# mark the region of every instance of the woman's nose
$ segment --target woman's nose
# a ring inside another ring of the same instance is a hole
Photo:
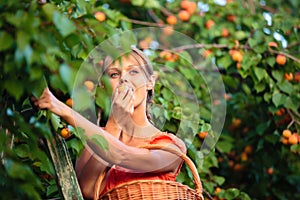
[[[128,79],[127,81],[126,77],[121,77],[121,79],[119,81],[120,84],[127,83],[128,83]]]

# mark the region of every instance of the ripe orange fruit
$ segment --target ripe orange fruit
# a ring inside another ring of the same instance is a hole
[[[201,139],[204,139],[208,134],[208,132],[199,132],[198,135]]]
[[[182,2],[181,0],[180,7],[183,9],[188,9],[188,7],[189,7],[191,2],[187,0],[183,0]]]
[[[234,165],[233,168],[234,171],[239,171],[243,169],[243,165],[242,165],[239,163],[238,163]]]
[[[236,16],[234,15],[227,15],[227,20],[233,22],[235,21]]]
[[[232,126],[235,127],[239,127],[240,126],[242,121],[240,120],[242,119],[236,118],[232,121]]]
[[[215,22],[214,21],[210,19],[211,20],[207,20],[205,23],[206,30],[207,28],[208,30],[212,28],[211,27],[215,25]]]
[[[224,28],[222,30],[222,35],[221,33],[222,37],[226,37],[225,38],[229,36],[229,32],[228,29]]]
[[[284,75],[284,79],[288,81],[292,81],[293,79],[293,73],[285,73]]]
[[[169,25],[165,27],[164,27],[162,31],[164,35],[172,35],[174,31],[173,27]]]
[[[202,55],[205,59],[206,58],[213,53],[212,52],[212,51],[208,49],[204,51],[203,51]]]
[[[247,154],[251,154],[253,150],[252,146],[251,145],[247,145],[244,149],[244,152]]]
[[[94,14],[94,15],[97,20],[101,22],[105,21],[106,17],[106,14],[104,12],[98,11]]]
[[[196,2],[190,2],[189,5],[188,9],[187,7],[186,10],[191,14],[192,14],[196,11],[197,7],[197,6]]]
[[[294,76],[294,80],[297,82],[300,82],[300,72],[296,72]]]
[[[283,130],[282,134],[284,138],[289,138],[292,134],[292,132],[290,130],[286,129],[287,130]]]
[[[73,100],[70,98],[66,100],[66,104],[70,107],[73,107]]]
[[[180,6],[183,10],[184,9],[188,12],[190,13],[188,14],[193,14],[197,8],[197,6],[196,2],[191,2],[187,0],[183,0],[182,2],[181,0]]]
[[[277,49],[278,46],[276,42],[269,42],[268,45],[270,47],[276,47]]]
[[[177,23],[177,19],[176,16],[172,15],[168,16],[166,20],[168,24],[173,25],[175,25]]]
[[[89,92],[92,92],[94,88],[94,83],[92,81],[88,80],[84,82],[85,87],[86,87]]]
[[[276,117],[277,116],[281,116],[285,113],[285,109],[283,108],[280,109],[275,112]]]
[[[247,161],[248,160],[248,156],[247,153],[243,152],[241,155],[241,160],[243,161]]]
[[[183,21],[188,21],[190,18],[190,13],[188,11],[184,10],[180,10],[178,14],[179,19]]]
[[[148,49],[152,40],[151,38],[146,38],[144,39],[138,42],[140,43],[138,44],[141,49]]]
[[[239,51],[234,51],[234,53],[232,55],[232,59],[235,61],[240,63],[243,59],[243,56],[241,52]]]
[[[276,57],[276,63],[280,65],[284,65],[286,62],[286,57],[284,55],[278,54]]]
[[[283,137],[282,137],[280,141],[285,145],[288,145],[289,142],[287,138]]]
[[[61,133],[61,136],[66,139],[67,137],[68,139],[71,135],[71,133],[69,129],[67,128],[63,128],[60,133]]]
[[[215,196],[216,195],[221,191],[221,188],[220,187],[216,187],[215,191],[214,192]]]
[[[272,175],[274,172],[274,168],[273,167],[269,167],[266,171],[268,175]]]
[[[296,133],[293,133],[288,139],[289,144],[293,145],[298,143],[298,137]]]

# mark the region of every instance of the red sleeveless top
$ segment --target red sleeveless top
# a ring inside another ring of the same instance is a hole
[[[176,178],[180,171],[180,169],[182,165],[182,163],[181,163],[176,172],[163,172],[157,173],[153,172],[139,173],[133,171],[119,166],[114,166],[109,170],[106,185],[102,192],[100,196],[104,194],[108,191],[112,189],[121,184],[137,180],[161,180],[176,181]],[[183,142],[174,135],[169,133],[162,133],[152,138],[149,142],[149,144],[167,143],[171,143],[174,144],[179,147],[182,152],[186,153],[186,148]]]

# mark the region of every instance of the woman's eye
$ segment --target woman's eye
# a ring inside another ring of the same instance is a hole
[[[119,77],[119,73],[111,73],[110,76],[112,78],[118,78]]]
[[[130,73],[132,75],[134,75],[140,73],[136,70],[130,70],[129,74]]]

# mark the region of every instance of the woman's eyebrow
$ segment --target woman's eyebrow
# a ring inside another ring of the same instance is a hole
[[[110,70],[119,71],[121,70],[117,67],[109,67],[105,70],[108,71],[112,71]]]

